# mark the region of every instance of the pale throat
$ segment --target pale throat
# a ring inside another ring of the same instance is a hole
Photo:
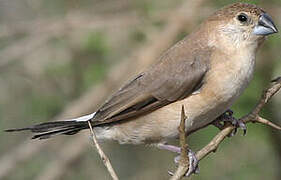
[[[233,53],[233,51],[240,51],[240,50],[245,48],[249,51],[255,54],[260,44],[260,41],[263,41],[264,38],[254,36],[251,32],[247,32],[246,30],[238,28],[234,25],[232,24],[228,24],[226,25],[220,25],[216,33],[216,36],[214,36],[215,40],[217,43],[216,47],[219,48],[226,50],[231,53]]]
[[[231,37],[224,34],[221,34],[216,37],[216,43],[213,45],[217,48],[219,53],[218,57],[221,62],[215,61],[214,71],[214,75],[217,77],[215,82],[219,81],[217,88],[222,90],[219,96],[225,97],[223,99],[231,104],[233,103],[235,99],[239,97],[246,87],[247,87],[253,76],[254,71],[256,54],[258,47],[258,41],[251,43],[247,41],[239,41],[239,43]],[[227,58],[221,58],[225,56]]]

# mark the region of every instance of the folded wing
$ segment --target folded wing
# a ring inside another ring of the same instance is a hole
[[[195,49],[183,43],[178,43],[176,48],[174,47],[170,49],[160,58],[158,62],[126,84],[121,88],[110,98],[100,108],[96,113],[93,119],[92,118],[93,125],[108,123],[122,120],[141,115],[141,114],[150,112],[171,103],[184,98],[190,95],[204,84],[204,76],[208,70],[211,51],[209,48]]]

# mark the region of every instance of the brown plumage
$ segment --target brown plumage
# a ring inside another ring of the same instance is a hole
[[[132,117],[151,111],[176,101],[184,98],[188,96],[202,85],[203,78],[208,69],[210,55],[212,50],[204,44],[199,44],[204,41],[198,41],[196,34],[180,42],[174,47],[168,50],[160,59],[157,63],[128,83],[115,93],[97,112],[95,116],[92,120],[93,124],[98,123],[125,119]],[[198,44],[190,44],[189,41],[197,41]]]
[[[257,16],[258,16],[265,12],[262,8],[257,7],[257,6],[252,4],[242,3],[238,2],[240,3],[235,3],[219,10],[214,13],[210,18],[219,18],[217,17],[224,18],[230,18],[236,15],[237,13],[242,12],[246,12],[252,15]]]
[[[8,131],[30,130],[38,134],[33,138],[47,138],[53,135],[60,134],[72,135],[83,129],[88,128],[87,121],[90,120],[96,132],[99,139],[111,139],[119,141],[121,143],[162,143],[169,138],[177,137],[178,133],[177,127],[179,126],[181,105],[185,105],[187,118],[186,128],[188,132],[205,125],[209,123],[226,111],[241,94],[248,84],[251,79],[255,62],[255,56],[258,48],[267,35],[278,32],[270,17],[265,11],[254,5],[242,3],[235,3],[216,12],[200,25],[199,28],[169,49],[161,56],[157,62],[145,71],[134,78],[123,86],[96,111],[95,113],[72,120],[44,123],[21,129],[12,129]]]

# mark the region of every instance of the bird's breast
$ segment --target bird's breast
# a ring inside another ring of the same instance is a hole
[[[206,75],[205,83],[199,93],[186,98],[185,103],[189,109],[187,111],[190,118],[186,127],[191,130],[196,129],[209,123],[230,108],[234,102],[242,93],[248,85],[252,78],[255,64],[255,57],[250,54],[238,54],[231,56],[219,56],[216,62],[211,67],[209,71]]]
[[[248,52],[242,52],[237,53],[232,56],[225,56],[229,58],[224,60],[221,64],[214,64],[216,65],[213,69],[209,74],[210,82],[209,86],[214,86],[214,95],[218,98],[223,102],[227,102],[232,104],[234,100],[239,97],[248,85],[253,76],[254,69],[255,63],[255,54]]]

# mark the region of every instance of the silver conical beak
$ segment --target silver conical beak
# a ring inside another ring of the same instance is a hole
[[[258,35],[265,35],[263,36],[269,35],[275,33],[279,32],[278,31],[278,30],[275,25],[272,19],[267,13],[262,13],[260,17],[257,25],[256,25],[254,29],[253,34]]]

